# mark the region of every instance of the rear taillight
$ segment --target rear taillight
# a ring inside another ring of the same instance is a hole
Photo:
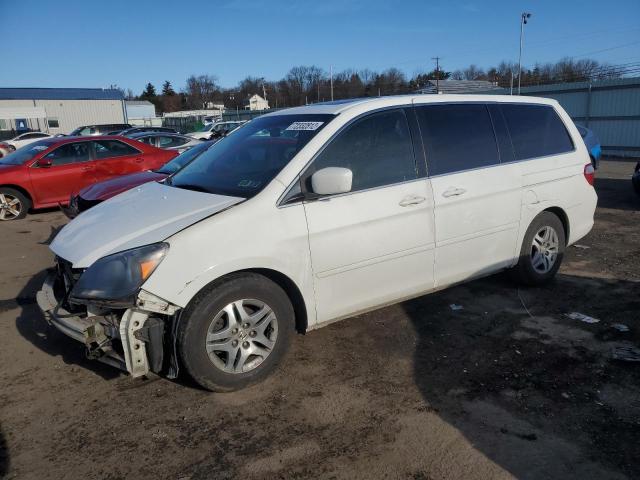
[[[595,177],[595,170],[592,164],[590,163],[584,166],[584,175],[587,182],[592,186],[594,185]]]

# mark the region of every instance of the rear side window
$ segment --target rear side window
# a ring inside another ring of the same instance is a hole
[[[139,151],[128,145],[123,142],[112,140],[102,140],[93,142],[97,159],[101,159],[124,156],[133,155],[140,153]]]
[[[517,161],[521,160],[569,152],[573,150],[574,146],[564,124],[551,106],[541,105],[503,104],[502,109],[509,130]]]
[[[429,175],[439,175],[477,168],[495,165],[500,163],[492,122],[486,106],[479,104],[464,104],[451,104],[420,106],[416,108],[427,156]]]
[[[413,148],[408,124],[404,111],[400,109],[372,114],[355,122],[338,135],[313,162],[313,172],[326,167],[341,167],[348,168],[353,172],[352,191],[362,190],[412,180],[417,177]]]

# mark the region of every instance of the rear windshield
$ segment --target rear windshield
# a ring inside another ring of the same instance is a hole
[[[19,148],[14,152],[4,157],[0,158],[0,165],[22,165],[39,153],[47,149],[56,142],[56,140],[48,139],[35,142]]]
[[[248,123],[215,144],[208,150],[174,175],[169,184],[176,187],[217,194],[249,198],[261,191],[282,169],[334,116],[326,114],[306,114],[304,115],[281,115],[260,117]]]

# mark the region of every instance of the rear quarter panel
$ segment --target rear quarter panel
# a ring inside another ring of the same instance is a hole
[[[531,222],[539,213],[550,208],[558,207],[566,213],[569,225],[569,237],[566,245],[574,243],[588,233],[593,225],[593,218],[597,201],[597,196],[593,187],[589,185],[584,176],[584,166],[591,163],[588,151],[574,123],[561,107],[555,103],[554,108],[562,120],[573,141],[575,151],[533,159],[520,162],[523,181],[523,201],[519,236],[520,246]]]

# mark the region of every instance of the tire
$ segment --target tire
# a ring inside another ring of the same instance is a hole
[[[0,221],[8,221],[17,220],[25,218],[31,206],[31,200],[20,191],[10,188],[0,187]]]
[[[282,288],[262,275],[251,273],[229,275],[202,291],[187,307],[181,319],[177,335],[179,357],[188,374],[201,386],[211,391],[224,392],[238,390],[263,380],[274,370],[287,351],[295,328],[294,310],[288,297]]]
[[[512,275],[519,283],[530,286],[537,286],[545,284],[553,279],[561,265],[566,244],[566,239],[564,227],[558,216],[548,211],[544,211],[535,217],[526,231],[521,249],[518,263],[511,271]]]

